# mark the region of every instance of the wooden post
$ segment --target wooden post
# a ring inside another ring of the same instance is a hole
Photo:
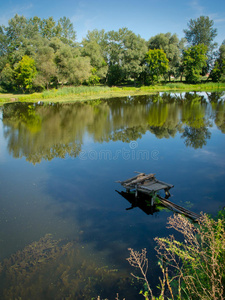
[[[154,200],[152,196],[151,201],[151,206],[155,205],[154,204]]]

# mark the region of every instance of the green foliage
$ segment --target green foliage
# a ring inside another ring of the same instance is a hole
[[[4,90],[21,89],[24,84],[23,90],[30,91],[34,89],[40,91],[46,88],[74,84],[93,84],[126,85],[148,84],[158,82],[162,76],[166,80],[172,76],[176,78],[182,74],[184,66],[181,66],[181,52],[184,47],[184,39],[179,40],[176,34],[159,34],[149,40],[149,49],[155,52],[155,56],[146,58],[147,46],[146,41],[127,28],[121,28],[117,31],[91,30],[80,44],[75,42],[76,33],[69,18],[65,17],[61,18],[57,21],[50,17],[42,20],[38,17],[28,18],[16,14],[13,18],[8,21],[8,26],[0,26],[0,72],[4,72],[0,76],[0,84]],[[185,31],[193,45],[201,43],[208,46],[207,63],[190,71],[186,72],[188,82],[196,82],[199,77],[199,68],[204,74],[211,65],[214,57],[212,41],[217,32],[212,28],[213,22],[206,17],[201,17],[196,21],[191,20],[189,24],[190,30]],[[17,73],[16,67],[25,55],[35,60],[37,72],[33,83],[22,84],[20,76],[12,81],[11,71]],[[212,73],[213,81],[224,80],[224,74],[221,68],[221,61],[218,60]],[[197,35],[196,30],[200,30],[200,39],[196,43]],[[166,53],[166,59],[162,56]]]
[[[179,40],[176,34],[171,35],[169,32],[165,34],[161,33],[149,39],[149,49],[160,49],[164,50],[166,56],[169,61],[169,65],[168,76],[170,80],[171,76],[178,77],[179,73],[180,73],[181,55],[181,51],[184,47],[185,39],[183,39]]]
[[[204,75],[211,71],[213,65],[215,60],[216,54],[213,50],[217,47],[217,43],[212,42],[217,35],[217,29],[213,28],[214,23],[212,19],[211,21],[208,16],[201,16],[195,20],[191,19],[188,23],[188,29],[184,30],[185,36],[189,44],[189,45],[193,46],[203,44],[208,47],[207,48],[207,63],[208,64],[203,67],[202,71]]]
[[[0,78],[1,86],[5,89],[9,91],[13,89],[15,83],[14,80],[14,72],[9,63],[7,63],[3,69],[0,74]]]
[[[136,35],[131,31],[126,28],[122,28],[117,31],[112,31],[108,32],[105,36],[105,59],[109,66],[107,79],[109,84],[112,85],[123,83],[129,80],[134,80],[135,82],[143,70],[143,63],[145,55],[147,49],[145,41],[138,35]]]
[[[147,65],[147,75],[151,83],[158,82],[160,78],[164,73],[168,71],[169,67],[169,61],[166,56],[165,52],[161,49],[153,49],[155,50],[150,50],[146,53],[145,60],[145,61]]]
[[[146,256],[146,249],[143,249],[141,253],[132,249],[128,249],[130,252],[130,257],[127,259],[130,265],[138,269],[141,273],[141,277],[131,274],[135,278],[143,280],[145,289],[140,291],[146,300],[162,300],[166,299],[189,300],[203,299],[208,300],[214,299],[223,300],[225,296],[225,220],[224,213],[218,214],[216,221],[205,214],[198,220],[198,224],[194,224],[184,217],[180,215],[175,215],[169,218],[168,224],[168,228],[173,228],[183,236],[183,242],[177,241],[173,235],[166,238],[155,238],[157,245],[156,250],[159,256],[160,260],[159,264],[163,275],[160,279],[160,295],[158,298],[154,296],[147,278],[148,260]]]
[[[101,46],[95,41],[93,41],[83,40],[83,47],[82,52],[83,56],[89,56],[91,65],[94,68],[95,72],[96,73],[91,75],[95,75],[99,77],[99,79],[104,79],[106,76],[108,69],[107,63],[105,61],[103,54],[103,50]]]
[[[212,28],[214,24],[213,20],[210,20],[208,16],[201,16],[195,20],[191,19],[188,23],[188,29],[184,30],[185,36],[185,37],[190,45],[194,46],[196,45],[203,44],[208,47],[209,50],[211,50],[217,46],[217,44],[213,43],[213,39],[217,36],[217,29]]]
[[[100,77],[98,77],[97,72],[98,71],[94,68],[93,67],[91,71],[92,75],[88,78],[87,82],[86,80],[87,85],[92,86],[90,85],[94,86],[98,84],[99,84],[100,80]]]
[[[50,47],[45,46],[39,48],[37,54],[36,52],[37,72],[38,72],[36,77],[33,82],[35,87],[39,87],[42,89],[47,88],[48,90],[49,85],[54,77],[55,77],[57,73],[56,66],[54,59],[55,57],[53,49]]]
[[[197,83],[201,77],[201,73],[203,68],[206,64],[207,56],[206,57],[207,48],[208,47],[203,44],[199,44],[199,45],[192,46],[185,50],[183,54],[183,65],[187,83]]]
[[[219,49],[219,56],[215,63],[214,67],[210,75],[210,76],[212,79],[212,81],[216,82],[221,81],[225,81],[225,45],[223,42]]]
[[[17,87],[18,90],[22,90],[23,92],[31,90],[33,85],[33,80],[37,72],[34,59],[26,55],[25,55],[20,62],[16,65],[15,70],[15,79]]]
[[[158,254],[163,256],[166,263],[174,268],[177,274],[175,278],[179,280],[178,294],[181,299],[224,299],[225,293],[224,289],[225,281],[225,269],[224,265],[225,259],[225,221],[224,217],[214,220],[205,215],[202,216],[197,225],[193,224],[183,217],[178,215],[171,218],[169,218],[169,228],[173,228],[182,234],[184,238],[184,242],[178,242],[172,235],[168,238],[156,238],[158,246],[157,249]]]

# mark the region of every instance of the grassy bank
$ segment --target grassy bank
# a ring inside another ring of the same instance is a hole
[[[35,102],[39,101],[48,102],[70,102],[88,100],[103,98],[122,97],[129,96],[141,95],[145,95],[158,92],[173,92],[208,91],[218,91],[225,90],[225,83],[205,83],[194,85],[187,84],[181,83],[169,83],[165,84],[155,85],[150,86],[134,87],[118,87],[96,86],[91,87],[85,86],[71,87],[67,87],[45,91],[41,93],[25,94],[20,95],[18,94],[0,94],[0,104],[11,102]]]

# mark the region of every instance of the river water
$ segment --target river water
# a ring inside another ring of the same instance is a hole
[[[118,98],[70,104],[18,103],[7,104],[0,108],[0,295],[0,299],[82,299],[96,299],[98,295],[102,298],[114,299],[117,292],[121,298],[132,299],[139,299],[140,284],[129,273],[138,271],[131,268],[126,260],[129,255],[128,247],[139,251],[146,247],[149,260],[149,280],[153,288],[158,282],[159,270],[157,264],[154,236],[167,236],[172,233],[166,226],[168,217],[173,213],[167,210],[145,211],[137,207],[126,210],[132,206],[120,193],[123,189],[117,180],[124,180],[135,175],[134,171],[149,173],[155,173],[157,178],[174,185],[171,191],[171,201],[197,213],[204,212],[214,216],[225,204],[225,100],[225,92],[219,93],[201,93],[159,94],[135,97]]]

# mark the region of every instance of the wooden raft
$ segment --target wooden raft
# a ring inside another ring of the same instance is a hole
[[[140,192],[148,195],[152,195],[152,201],[151,205],[154,205],[154,196],[158,191],[163,190],[165,191],[166,198],[160,197],[162,196],[157,195],[157,198],[161,203],[163,205],[169,209],[175,212],[180,213],[194,220],[196,220],[201,216],[184,208],[178,205],[173,203],[167,199],[170,195],[169,191],[174,185],[166,183],[155,178],[155,174],[148,174],[137,172],[135,172],[139,174],[135,176],[124,181],[116,181],[119,183],[125,188],[128,193],[131,190],[135,190],[135,196],[138,197],[138,192]]]
[[[135,176],[124,181],[117,181],[117,182],[121,183],[122,186],[126,188],[127,192],[128,190],[135,189],[137,195],[138,191],[148,194],[152,192],[156,192],[160,190],[164,190],[166,194],[167,194],[170,189],[175,186],[156,179],[155,174],[151,174],[139,173],[138,171],[139,174]]]

